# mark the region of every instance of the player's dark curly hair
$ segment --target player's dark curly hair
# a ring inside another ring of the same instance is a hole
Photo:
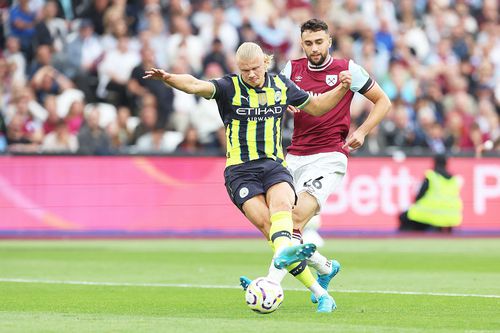
[[[321,20],[317,19],[310,19],[301,25],[301,35],[304,31],[308,30],[314,32],[320,31],[322,30],[328,33],[328,27],[327,23]]]

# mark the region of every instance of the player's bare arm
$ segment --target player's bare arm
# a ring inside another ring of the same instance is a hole
[[[352,81],[352,77],[349,71],[342,71],[339,76],[340,84],[335,88],[325,93],[318,96],[311,97],[310,102],[302,108],[302,110],[314,116],[321,116],[325,114],[334,108],[341,100],[345,94],[349,89]]]
[[[156,68],[152,68],[144,73],[143,79],[152,79],[159,80],[163,81],[167,85],[190,94],[194,94],[201,97],[207,98],[211,98],[213,95],[215,90],[215,86],[210,82],[198,79],[188,74],[175,74],[169,73],[161,69]]]
[[[363,145],[365,137],[374,127],[378,125],[385,116],[391,110],[391,102],[388,97],[376,82],[373,87],[364,94],[364,96],[374,103],[374,107],[367,118],[359,128],[349,135],[343,147],[344,149],[348,147],[353,150],[360,148]]]

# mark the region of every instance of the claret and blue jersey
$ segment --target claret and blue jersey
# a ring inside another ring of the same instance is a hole
[[[235,165],[254,160],[268,158],[278,161],[285,166],[282,144],[282,119],[288,105],[303,107],[309,102],[310,95],[299,88],[285,76],[266,73],[263,88],[252,88],[244,82],[239,75],[229,75],[219,79],[210,81],[215,85],[215,91],[212,97],[217,102],[220,114],[226,129],[227,153],[227,166]]]
[[[348,156],[349,150],[343,147],[350,128],[350,105],[355,92],[364,94],[372,88],[375,82],[363,68],[352,61],[347,59],[335,59],[331,57],[323,65],[313,67],[306,58],[289,61],[281,73],[291,80],[301,88],[313,95],[318,95],[333,89],[341,83],[339,79],[341,72],[348,70],[352,76],[352,81],[350,89],[336,106],[329,112],[320,117],[315,117],[304,112],[294,114],[294,130],[291,145],[287,148],[289,153],[299,156],[304,156],[321,153],[332,152],[340,152]]]

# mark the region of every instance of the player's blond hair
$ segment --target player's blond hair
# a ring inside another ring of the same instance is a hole
[[[242,60],[245,61],[252,60],[258,57],[262,56],[264,59],[264,63],[267,71],[270,66],[273,59],[273,55],[269,55],[264,53],[259,45],[255,43],[251,42],[245,42],[239,46],[236,52],[236,61]]]

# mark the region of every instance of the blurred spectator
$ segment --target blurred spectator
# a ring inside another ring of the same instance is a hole
[[[9,147],[9,152],[36,152],[38,149],[38,143],[34,141],[34,137],[33,132],[28,132],[32,129],[29,127],[30,123],[23,114],[19,113],[18,115],[17,112],[7,125],[7,143]]]
[[[111,141],[108,135],[99,125],[99,119],[100,115],[98,107],[94,107],[87,113],[85,121],[78,134],[78,153],[88,155],[107,155],[111,153]]]
[[[168,68],[173,60],[168,57],[168,50],[169,32],[164,19],[162,15],[160,6],[148,7],[146,14],[148,24],[147,29],[143,30],[140,35],[140,40],[141,38],[143,48],[148,47],[153,50],[155,58],[155,63],[161,68]]]
[[[114,122],[109,126],[108,131],[111,141],[113,148],[118,151],[126,147],[130,141],[133,133],[129,125],[131,113],[128,107],[123,106],[118,108],[117,112],[117,116]]]
[[[63,57],[63,51],[65,46],[67,33],[68,33],[67,25],[64,19],[57,17],[58,11],[58,5],[56,0],[50,0],[45,3],[42,12],[42,19],[35,27],[34,45],[38,46],[41,45],[48,45],[53,48],[55,56]]]
[[[240,45],[241,44],[245,42],[257,42],[258,40],[258,36],[257,34],[250,23],[244,23],[239,30]]]
[[[182,59],[186,61],[189,66],[189,70],[185,72],[191,72],[198,75],[202,69],[201,65],[205,47],[201,38],[193,34],[188,20],[184,17],[177,16],[172,19],[172,32],[173,32],[168,41],[167,51],[168,59]]]
[[[44,107],[47,112],[47,117],[44,122],[43,125],[43,131],[45,135],[55,130],[56,127],[61,119],[58,114],[57,111],[57,99],[55,95],[47,95],[44,102]]]
[[[372,1],[364,1],[360,2],[361,8],[361,12],[364,18],[372,17],[372,18],[376,17],[378,19],[368,20],[364,19],[364,24],[368,25],[371,29],[371,30],[375,31],[379,29],[381,20],[386,20],[390,28],[388,28],[392,31],[397,29],[398,25],[396,18],[396,10],[393,1],[389,0],[374,0]]]
[[[224,130],[224,126],[218,110],[217,103],[213,100],[203,99],[203,98],[198,101],[197,106],[191,114],[190,122],[197,132],[197,134],[201,143],[209,148],[213,148],[218,149],[224,145],[219,139],[218,132],[220,129]],[[222,68],[216,63],[212,63],[207,66],[203,77],[205,80],[209,80],[221,77],[224,75]],[[224,143],[225,141],[225,135],[224,137]]]
[[[358,4],[359,2],[356,0],[346,0],[342,2],[335,2],[332,6],[329,14],[330,20],[334,26],[340,29],[339,34],[345,35],[353,37],[355,36],[357,29],[364,27],[364,22],[365,20]]]
[[[25,132],[32,134],[36,137],[35,141],[41,141],[43,134],[42,129],[41,131],[43,121],[47,118],[47,111],[35,100],[32,90],[28,87],[22,87],[18,86],[13,89],[9,104],[5,110],[4,115],[6,123],[9,124],[16,115],[21,116]]]
[[[377,48],[380,47],[384,47],[388,52],[392,52],[394,48],[394,37],[389,28],[389,26],[388,21],[384,19],[385,20],[381,20],[379,29],[376,32],[375,36],[375,40]]]
[[[231,72],[228,66],[226,54],[223,49],[222,41],[217,38],[215,38],[212,43],[211,48],[203,59],[203,66],[204,72],[208,65],[212,63],[217,63],[223,70],[222,76]]]
[[[198,132],[194,126],[189,125],[186,130],[184,134],[184,141],[180,142],[175,151],[184,154],[196,154],[202,152],[204,149],[202,144],[199,139]]]
[[[135,145],[139,137],[153,130],[155,127],[160,128],[165,128],[158,125],[157,120],[158,118],[156,104],[153,98],[153,103],[149,102],[150,103],[143,103],[141,110],[139,113],[140,120],[138,125],[135,128],[129,143],[131,145]]]
[[[70,80],[61,73],[51,66],[44,66],[37,70],[34,74],[30,82],[31,86],[35,92],[38,102],[43,104],[46,96],[49,94],[60,94],[65,90],[73,87],[72,81]]]
[[[408,114],[407,107],[400,101],[395,101],[393,104],[393,111],[387,118],[382,121],[381,126],[382,134],[389,147],[399,147],[403,148],[412,146],[415,142],[415,131]]]
[[[74,100],[71,104],[67,113],[65,117],[65,122],[67,123],[70,133],[75,134],[79,133],[84,122],[84,109],[85,105],[82,100]]]
[[[75,153],[78,149],[78,141],[77,137],[69,132],[67,125],[65,121],[61,119],[59,119],[53,131],[46,135],[42,143],[41,148],[41,152],[60,153]]]
[[[445,154],[450,143],[445,141],[444,132],[442,127],[439,123],[433,122],[426,128],[426,142],[427,146],[433,153],[438,154]]]
[[[274,54],[276,57],[275,62],[280,62],[279,59],[283,57],[287,52],[290,46],[289,37],[288,39],[287,33],[276,21],[275,17],[270,15],[266,21],[262,20],[251,20],[252,28],[256,33],[258,37],[258,42],[261,46],[265,52]]]
[[[26,81],[26,71],[27,65],[25,56],[21,52],[21,47],[20,42],[18,38],[13,36],[8,36],[6,42],[6,49],[4,52],[4,56],[10,66],[12,73],[12,83],[19,85],[24,85]]]
[[[117,49],[106,50],[103,61],[98,65],[99,83],[97,93],[98,97],[102,98],[111,103],[118,106],[128,105],[129,101],[126,88],[128,80],[130,79],[132,71],[140,62],[139,54],[130,48],[130,40],[128,36],[120,36],[118,39]]]
[[[94,27],[95,31],[99,35],[103,35],[105,30],[103,19],[106,11],[111,4],[111,0],[94,0],[92,1],[86,1],[84,8],[79,16],[86,19],[90,19]]]
[[[249,18],[253,16],[252,13],[253,13],[252,6],[253,1],[249,0],[234,0],[234,4],[226,9],[226,15],[228,22],[237,28],[239,28],[249,21]]]
[[[165,19],[164,23],[166,24],[168,19],[168,15],[163,14],[166,14],[165,5],[158,0],[151,0],[147,1],[143,1],[142,8],[137,15],[137,25],[136,29],[139,33],[150,28],[151,20],[151,15],[157,16],[163,19],[164,15]]]
[[[390,65],[388,74],[383,80],[382,78],[381,86],[391,100],[394,100],[400,98],[407,103],[414,103],[416,100],[417,86],[417,82],[412,77],[407,67],[403,64],[399,62],[393,61]]]
[[[177,89],[173,89],[174,99],[173,104],[174,112],[171,117],[169,127],[179,132],[184,133],[188,127],[191,118],[196,109],[197,105],[197,100],[194,95],[185,93]],[[180,73],[184,73],[188,72],[187,68],[188,68],[187,62],[182,60],[183,59],[178,59],[177,63],[175,63],[171,70],[174,74]]]
[[[37,71],[41,68],[47,66],[52,66],[53,55],[50,46],[46,45],[41,45],[36,48],[35,53],[35,59],[31,62],[27,72],[29,80],[31,80]]]
[[[162,126],[155,125],[155,127],[150,131],[144,134],[138,138],[136,146],[136,151],[146,153],[170,153],[174,152],[177,146],[183,139],[183,134],[179,132],[173,131],[166,131]]]
[[[156,64],[154,54],[151,48],[144,46],[141,51],[141,63],[135,67],[132,71],[130,79],[127,85],[128,90],[133,96],[133,106],[136,110],[140,107],[141,99],[147,94],[153,94],[158,102],[158,125],[165,127],[173,111],[173,101],[174,95],[172,89],[166,87],[163,82],[155,80],[143,80],[144,72],[147,70],[154,67],[158,67]],[[136,115],[137,111],[132,114]]]
[[[90,102],[96,102],[97,76],[97,66],[102,59],[104,54],[104,50],[98,38],[94,34],[94,29],[92,21],[84,19],[80,21],[77,31],[68,37],[67,47],[66,51],[67,57],[64,69],[64,73],[75,82],[76,86],[85,93],[86,99]]]
[[[388,69],[387,65],[389,64],[390,54],[384,47],[378,47],[375,43],[375,39],[372,33],[368,33],[363,39],[360,39],[359,42],[353,44],[354,57],[353,60],[357,63],[362,63],[365,65],[363,67],[369,72],[378,80],[383,78],[386,74]]]
[[[118,39],[123,36],[128,36],[128,28],[126,22],[124,18],[120,16],[114,17],[110,14],[118,15],[116,11],[112,11],[111,8],[106,12],[105,20],[106,28],[105,33],[100,39],[100,43],[104,50],[111,50],[116,48],[118,44]]]
[[[21,50],[28,60],[29,62],[32,57],[32,42],[35,31],[36,17],[36,12],[31,9],[29,5],[30,1],[28,0],[20,0],[10,8],[9,17],[9,22],[10,32],[14,37],[19,38],[21,45]]]
[[[206,20],[199,26],[200,30],[200,38],[203,40],[205,49],[208,49],[212,44],[215,39],[219,39],[225,52],[233,53],[238,45],[239,38],[237,29],[226,20],[224,9],[219,6],[212,9],[210,19]]]
[[[415,202],[407,211],[402,213],[399,218],[400,222],[399,231],[440,231],[451,232],[452,228],[459,225],[462,221],[462,210],[463,204],[460,195],[460,185],[457,177],[451,175],[447,169],[447,160],[446,156],[442,154],[437,154],[434,159],[434,169],[426,172],[425,179],[416,197]]]

